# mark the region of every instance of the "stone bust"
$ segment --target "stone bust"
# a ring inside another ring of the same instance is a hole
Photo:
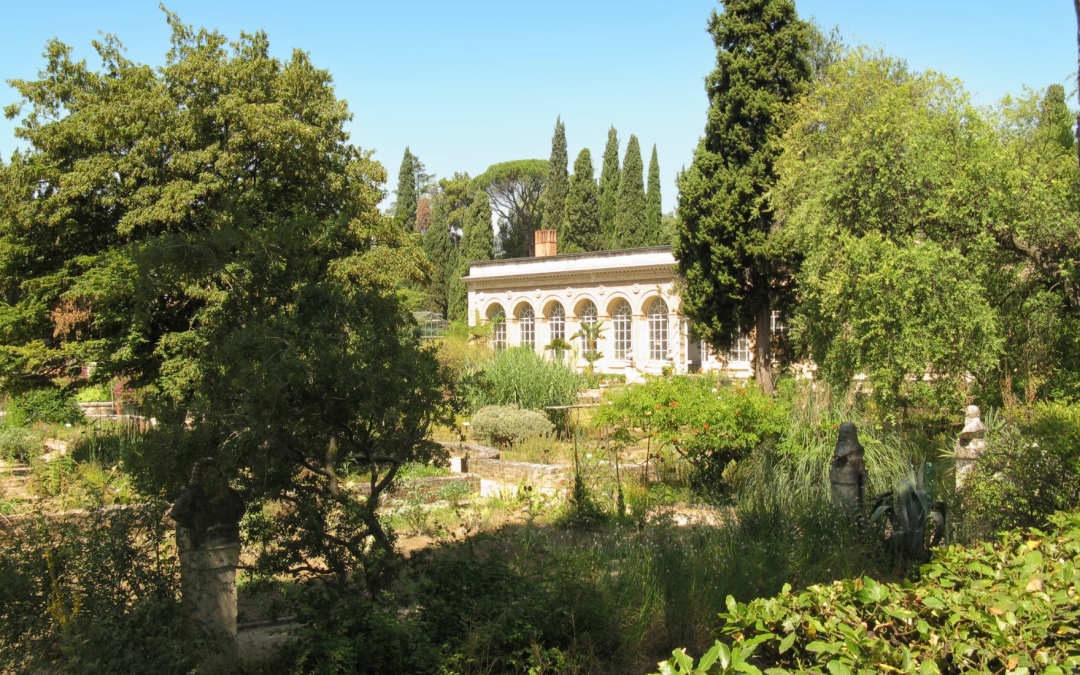
[[[228,486],[212,492],[207,490],[204,480],[206,469],[214,462],[210,457],[195,461],[192,471],[191,483],[177,498],[168,514],[185,532],[186,538],[192,548],[199,548],[211,540],[219,542],[239,542],[239,523],[245,512],[245,506],[239,494]]]

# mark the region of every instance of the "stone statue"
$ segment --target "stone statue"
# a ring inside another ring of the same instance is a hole
[[[972,405],[965,410],[965,425],[958,438],[954,452],[956,485],[957,489],[961,488],[966,475],[975,467],[979,456],[986,446],[985,435],[986,427],[980,418],[981,412],[978,406]]]
[[[227,672],[236,668],[238,660],[237,625],[237,603],[235,573],[240,554],[239,523],[246,509],[238,493],[226,486],[219,490],[209,491],[204,483],[205,470],[213,463],[213,459],[205,458],[195,461],[190,485],[179,495],[168,515],[177,523],[176,538],[181,568],[182,603],[197,630],[206,633],[215,643],[208,651],[202,665],[209,672]]]
[[[831,462],[830,479],[832,486],[832,497],[834,505],[852,509],[861,509],[863,504],[863,493],[866,480],[864,449],[858,439],[856,426],[850,422],[840,424],[838,432],[838,439]]]

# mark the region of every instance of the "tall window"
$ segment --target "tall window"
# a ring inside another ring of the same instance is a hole
[[[632,311],[630,306],[625,300],[618,300],[612,311],[612,316],[614,335],[614,359],[619,360],[629,360],[632,356]]]
[[[649,359],[656,361],[663,361],[668,359],[668,309],[666,303],[660,298],[656,298],[649,306],[647,313],[648,319],[649,343]]]
[[[743,361],[748,362],[752,360],[749,335],[742,331],[741,327],[736,329],[735,336],[732,343],[732,348],[729,354],[729,361]]]
[[[779,310],[773,310],[771,313],[771,335],[786,334],[788,329]]]
[[[548,321],[550,336],[550,341],[561,340],[565,341],[566,337],[565,326],[565,311],[561,303],[555,302],[550,307],[548,311]]]
[[[596,306],[591,300],[584,300],[578,307],[578,312],[579,324],[583,325],[595,325],[598,320],[598,311]],[[594,351],[597,347],[595,340],[590,345],[584,336],[581,339],[581,346],[582,352]]]
[[[499,305],[494,305],[489,311],[489,321],[492,325],[492,337],[493,347],[498,351],[506,348],[507,344],[506,322],[503,308]]]
[[[529,347],[535,349],[535,323],[534,312],[531,306],[524,303],[519,306],[517,313],[520,333],[520,345]]]

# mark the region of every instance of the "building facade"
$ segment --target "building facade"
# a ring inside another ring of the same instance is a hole
[[[562,255],[556,255],[553,231],[537,232],[537,257],[472,263],[465,281],[468,291],[468,313],[470,325],[492,323],[492,340],[496,349],[526,345],[540,353],[555,351],[547,348],[560,340],[570,345],[570,352],[560,355],[580,367],[586,366],[585,354],[589,347],[584,337],[573,338],[586,322],[603,326],[594,349],[601,354],[594,366],[600,373],[624,375],[628,381],[640,380],[645,374],[682,373],[703,370],[725,370],[736,376],[750,376],[752,347],[749,338],[740,339],[731,354],[720,356],[710,353],[693,334],[691,323],[682,315],[674,257],[670,246]]]

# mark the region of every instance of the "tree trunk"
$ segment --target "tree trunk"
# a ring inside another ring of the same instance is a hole
[[[1077,18],[1078,60],[1078,78],[1080,78],[1080,0],[1074,0],[1074,8]],[[1078,164],[1080,164],[1080,113],[1078,113],[1077,124],[1077,140]],[[1078,88],[1078,100],[1080,100],[1080,88]]]
[[[773,394],[773,383],[771,365],[771,308],[768,304],[758,311],[756,316],[754,370],[756,379],[763,392],[767,394]]]

